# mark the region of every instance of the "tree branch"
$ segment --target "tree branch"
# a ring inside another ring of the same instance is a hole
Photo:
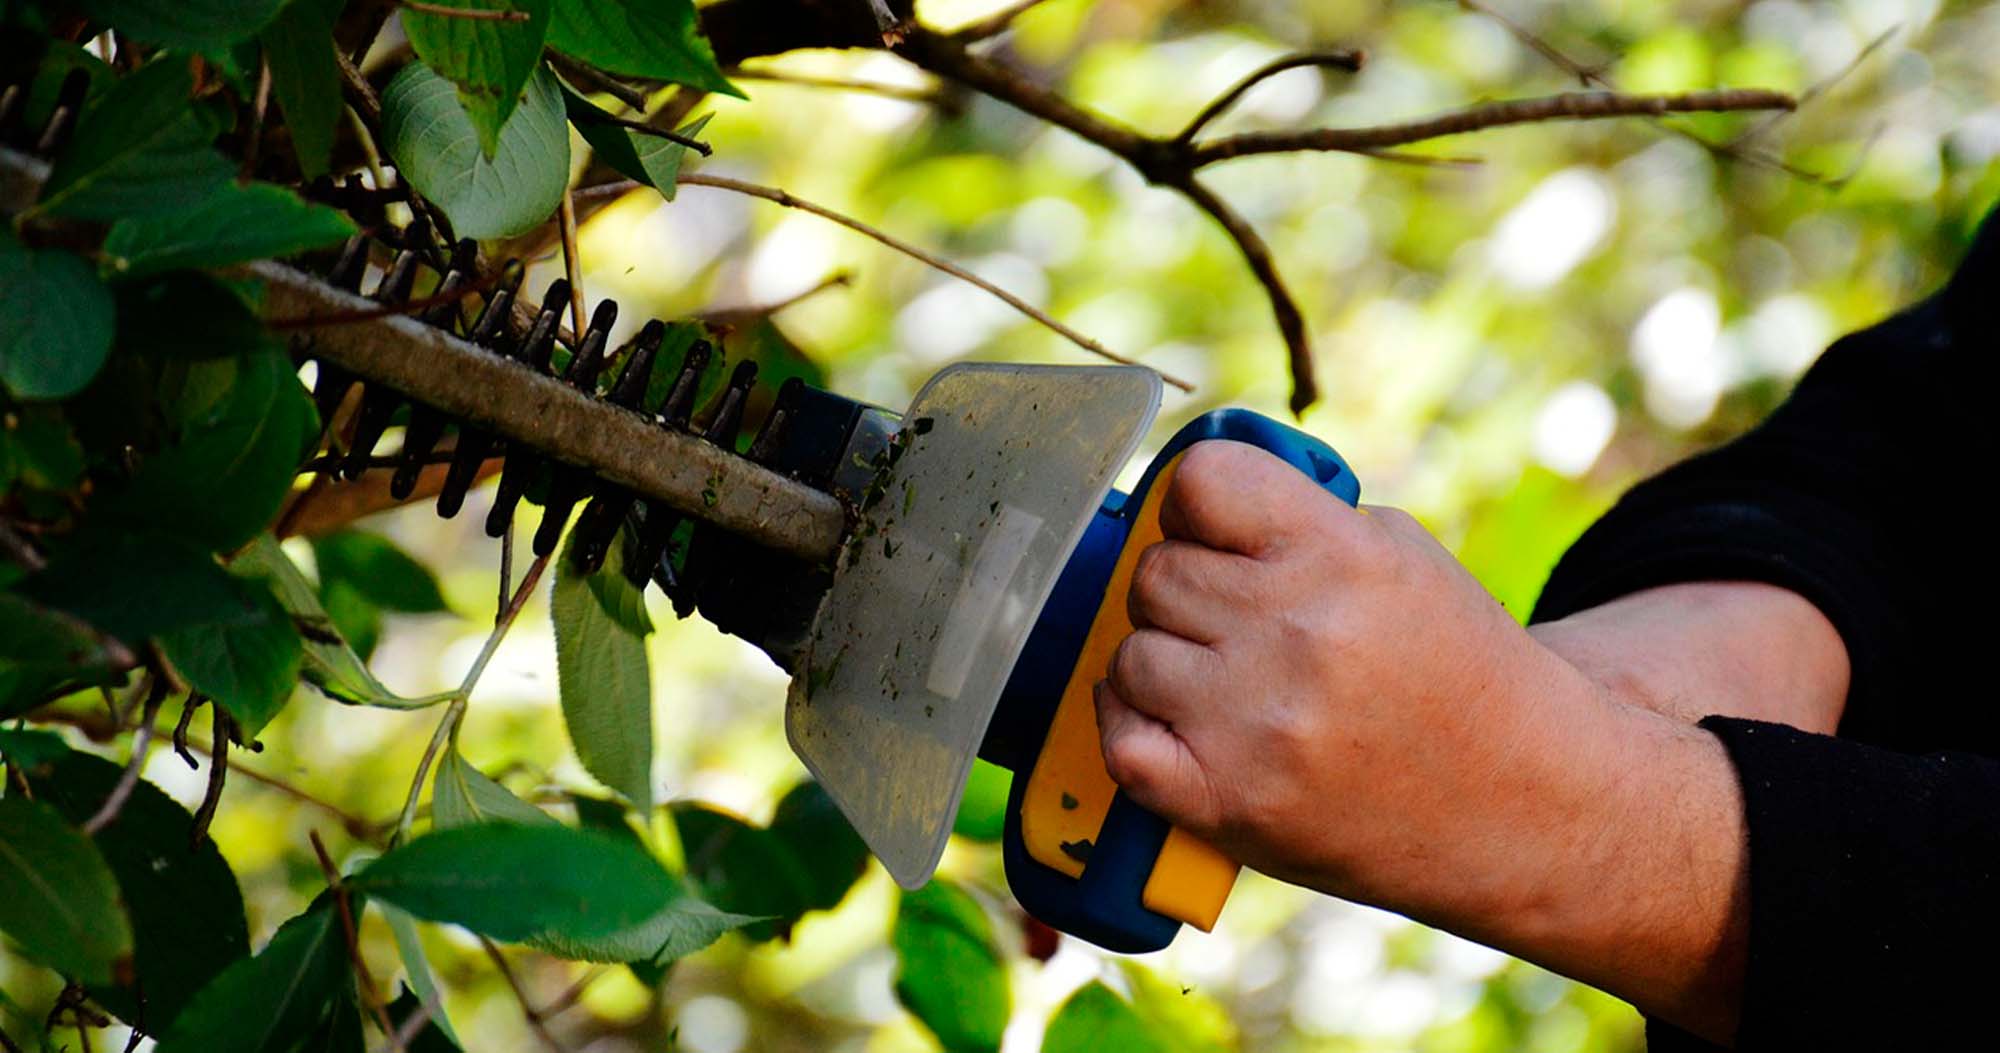
[[[1408,122],[1366,127],[1247,133],[1207,141],[1192,146],[1191,161],[1198,168],[1240,157],[1271,153],[1307,151],[1358,152],[1393,147],[1502,126],[1558,120],[1585,120],[1637,116],[1655,117],[1670,113],[1789,109],[1796,103],[1786,94],[1759,88],[1658,95],[1631,95],[1600,91],[1576,92],[1483,104]]]
[[[868,94],[947,109],[951,103],[936,87],[913,87],[852,78],[820,76],[777,70],[736,67],[725,72],[731,79],[763,81],[824,89]]]
[[[1360,71],[1365,61],[1365,53],[1357,49],[1300,53],[1278,58],[1253,71],[1205,106],[1172,141],[1180,145],[1191,143],[1202,128],[1231,108],[1250,88],[1279,73],[1302,67],[1339,68],[1351,73]]]
[[[1318,393],[1313,354],[1303,318],[1277,269],[1268,246],[1251,225],[1210,189],[1190,176],[1185,183],[1174,186],[1193,203],[1215,219],[1235,243],[1258,282],[1263,286],[1277,325],[1286,345],[1293,384],[1289,405],[1295,415],[1300,414],[1317,399]]]

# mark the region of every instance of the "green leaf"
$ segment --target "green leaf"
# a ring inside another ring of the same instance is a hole
[[[291,618],[267,586],[257,581],[240,581],[240,608],[230,616],[214,618],[201,625],[164,631],[157,637],[161,650],[192,687],[225,708],[247,738],[254,737],[289,701],[301,672],[302,640]]]
[[[210,112],[190,105],[192,82],[186,59],[168,55],[119,80],[83,112],[71,141],[56,159],[35,210],[58,215],[109,222],[129,216],[171,214],[191,208],[232,181],[234,169],[211,145],[216,129]]]
[[[267,339],[263,323],[238,290],[211,275],[188,270],[115,281],[112,291],[117,303],[117,348],[120,353],[166,360],[204,360],[234,356],[262,348]]]
[[[967,780],[966,788],[953,828],[954,834],[983,842],[998,842],[1004,834],[1007,804],[1010,794],[1012,774],[984,760],[975,759]]]
[[[1134,959],[1119,962],[1131,992],[1132,1008],[1174,1053],[1227,1053],[1240,1047],[1239,1036],[1227,1009],[1211,997],[1162,977]]]
[[[1093,981],[1074,992],[1051,1018],[1041,1047],[1042,1053],[1091,1053],[1104,1049],[1116,1049],[1133,1053],[1166,1053],[1171,1048],[1137,1011],[1101,981]]]
[[[263,579],[295,623],[306,627],[301,672],[303,679],[331,698],[344,703],[394,709],[421,709],[449,699],[451,692],[411,698],[396,694],[377,680],[357,654],[343,640],[326,636],[330,626],[327,614],[310,585],[271,535],[263,534],[237,555],[231,569],[243,574]]]
[[[342,581],[372,603],[386,610],[413,613],[448,611],[434,576],[428,569],[379,534],[355,530],[345,530],[313,539],[312,545],[322,587],[330,581]]]
[[[407,1053],[460,1053],[462,1044],[443,1015],[443,1008],[434,990],[430,994],[406,986],[386,1009],[392,1022],[399,1028],[427,1002],[433,1006],[430,1015],[405,1047]]]
[[[164,528],[216,551],[231,551],[255,537],[271,522],[289,491],[307,444],[318,434],[317,414],[287,355],[268,347],[232,359],[198,364],[193,368],[225,385],[220,397],[205,405],[186,397],[181,407],[187,427],[178,443],[144,460],[131,480],[93,503],[93,512],[113,520],[156,529]]]
[[[16,590],[23,596],[67,612],[120,639],[136,642],[165,631],[240,617],[248,606],[241,584],[214,562],[214,558],[180,538],[137,530],[86,530],[53,550],[45,568],[21,582]]]
[[[39,605],[19,595],[0,592],[0,717],[12,716],[41,704],[56,688],[66,684],[105,683],[114,679],[114,664],[103,640],[86,624],[65,613]]]
[[[238,881],[212,840],[191,848],[187,835],[193,823],[188,811],[149,781],[136,782],[117,819],[93,838],[116,879],[129,913],[134,936],[134,975],[115,987],[93,987],[91,996],[108,1010],[135,1025],[141,1021],[140,987],[144,991],[143,1022],[157,1034],[168,1029],[197,991],[229,965],[249,954],[249,938]],[[106,759],[82,752],[67,752],[47,771],[29,775],[35,798],[51,805],[72,823],[82,824],[100,808],[122,776],[122,767]]]
[[[277,14],[287,0],[82,0],[82,7],[93,16],[143,42],[195,50],[219,49],[253,35]]]
[[[54,109],[62,82],[72,69],[83,69],[89,78],[86,100],[93,99],[117,80],[116,75],[104,61],[77,44],[62,40],[49,40],[29,91],[29,96],[20,118],[19,127],[40,128],[45,126]]]
[[[495,158],[503,131],[540,59],[550,20],[550,0],[442,0],[441,6],[474,11],[526,13],[526,20],[454,17],[406,8],[402,13],[403,27],[418,58],[456,87],[456,97],[470,121],[485,157]]]
[[[24,405],[0,416],[0,467],[0,495],[16,482],[45,491],[68,491],[80,483],[84,470],[84,453],[62,407],[51,405]]]
[[[0,386],[19,399],[62,399],[80,392],[97,374],[110,350],[113,334],[112,297],[83,258],[67,251],[29,249],[0,231],[0,317],[8,320],[0,329]]]
[[[0,799],[0,889],[0,929],[26,956],[86,983],[107,984],[132,954],[132,936],[111,871],[90,840],[47,805],[16,796]]]
[[[865,872],[870,856],[865,843],[846,820],[825,790],[816,781],[808,780],[795,785],[780,801],[767,830],[799,859],[812,885],[805,905],[810,909],[822,910],[835,908]]]
[[[565,87],[564,96],[569,119],[602,160],[621,174],[655,188],[668,200],[674,200],[677,188],[677,176],[689,148],[684,144],[660,135],[647,134],[618,123],[607,113],[594,105],[581,95]],[[677,134],[687,138],[697,137],[711,118],[710,113],[684,126]]]
[[[614,935],[654,916],[683,894],[667,872],[644,850],[608,836],[551,824],[484,823],[430,832],[388,852],[350,879],[350,886],[421,918],[457,924],[498,940],[517,941],[539,938],[583,940]]]
[[[240,958],[199,991],[159,1042],[156,1053],[261,1053],[286,1049],[320,1031],[349,984],[349,965],[337,909],[329,896],[322,895],[307,911],[287,921],[254,958]]]
[[[384,625],[383,613],[380,608],[361,595],[348,583],[338,581],[320,586],[318,599],[332,627],[365,665],[378,644]]]
[[[696,802],[678,802],[669,809],[681,841],[687,876],[695,885],[703,899],[728,912],[771,919],[746,927],[745,934],[754,941],[788,937],[792,927],[819,897],[818,884],[801,857],[773,832]]]
[[[439,830],[491,822],[502,822],[532,825],[559,825],[551,816],[517,797],[500,784],[463,760],[455,747],[450,747],[440,759],[433,777],[432,796],[432,827]]]
[[[180,269],[219,267],[254,260],[286,257],[309,250],[339,243],[356,231],[346,216],[329,207],[307,202],[289,190],[263,182],[240,186],[232,183],[194,207],[173,213],[119,220],[111,229],[102,247],[110,266],[121,273],[141,274]]]
[[[724,77],[707,40],[701,36],[694,0],[556,0],[547,38],[554,49],[611,73],[668,81],[742,98],[748,97]]]
[[[1011,1008],[1007,973],[985,913],[969,895],[948,881],[933,880],[928,886],[902,895],[891,941],[900,959],[894,988],[899,999],[936,1036],[943,1047],[955,1051],[997,1051]],[[1113,1043],[1096,1048],[1123,1049]]]
[[[332,29],[345,0],[292,0],[259,36],[270,69],[272,90],[281,110],[303,177],[309,180],[327,173],[342,106],[341,86]]]
[[[569,137],[558,84],[552,74],[540,69],[530,78],[520,106],[501,129],[497,149],[491,157],[483,155],[475,127],[457,103],[450,83],[419,62],[404,67],[383,93],[383,134],[385,147],[413,186],[443,209],[457,236],[483,239],[510,236],[535,227],[555,211],[569,179]]]
[[[26,772],[32,772],[45,767],[60,759],[71,751],[59,733],[27,729],[14,730],[0,729],[0,758]]]
[[[390,1008],[391,1017],[399,1026],[407,1015],[426,1003],[432,1006],[429,1022],[410,1048],[410,1053],[419,1053],[431,1049],[457,1049],[462,1045],[445,1011],[442,993],[437,986],[417,932],[415,918],[390,904],[376,904],[389,926],[403,964],[409,985]],[[439,1048],[429,1036],[441,1036],[449,1045]]]
[[[652,726],[650,676],[642,632],[631,623],[644,616],[643,601],[626,600],[626,593],[637,593],[624,578],[612,555],[595,575],[578,574],[568,544],[558,559],[551,608],[557,647],[558,686],[566,725],[577,755],[589,772],[643,812],[651,807]],[[608,606],[599,595],[608,589],[615,602]]]

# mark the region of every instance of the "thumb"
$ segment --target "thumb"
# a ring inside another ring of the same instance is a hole
[[[1302,472],[1267,451],[1251,445],[1229,440],[1207,440],[1189,447],[1176,464],[1160,514],[1162,530],[1167,538],[1192,541],[1212,548],[1254,557],[1264,556],[1316,517],[1301,514],[1321,503],[1341,504],[1325,493]]]

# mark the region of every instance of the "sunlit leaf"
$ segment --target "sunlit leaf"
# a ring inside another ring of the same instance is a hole
[[[297,624],[305,626],[301,674],[303,679],[330,697],[345,703],[399,709],[422,708],[451,698],[449,693],[412,697],[399,696],[381,683],[343,639],[328,637],[328,618],[311,586],[272,536],[264,533],[243,550],[232,563],[232,570],[265,580],[280,603]]]
[[[428,613],[448,610],[433,573],[381,534],[349,529],[313,538],[312,547],[321,583],[342,581],[375,605],[387,610],[411,613]]]
[[[413,49],[425,65],[455,85],[457,98],[487,159],[495,158],[503,131],[537,66],[549,26],[550,0],[443,0],[438,6],[474,11],[526,14],[526,19],[506,19],[457,17],[408,8],[402,12],[402,23]]]
[[[202,988],[159,1041],[158,1053],[257,1053],[287,1049],[320,1030],[349,983],[350,969],[337,909],[330,896],[323,896],[309,910],[287,921],[254,958],[240,958]]]
[[[102,984],[110,982],[122,966],[129,969],[133,938],[112,872],[90,840],[47,805],[12,795],[0,799],[0,889],[0,931],[28,957],[84,982]]]
[[[92,988],[94,1001],[132,1024],[141,1021],[141,990],[143,986],[143,1021],[157,1033],[166,1031],[197,991],[231,963],[249,954],[249,938],[237,878],[211,839],[192,847],[188,837],[193,821],[188,811],[149,781],[136,782],[117,819],[92,838],[116,877],[134,932],[134,975],[113,986]],[[47,771],[29,777],[36,799],[50,804],[72,823],[81,824],[99,809],[123,775],[120,765],[87,753],[66,751]]]
[[[7,323],[0,327],[0,389],[20,399],[61,399],[79,392],[96,376],[110,350],[113,334],[112,297],[83,258],[68,251],[27,249],[6,232],[0,231],[0,315]]]
[[[723,76],[709,43],[701,34],[694,0],[556,0],[547,38],[555,49],[604,70],[623,75],[669,81],[742,98],[746,96]]]
[[[540,937],[580,940],[611,936],[653,917],[683,893],[668,873],[642,849],[601,834],[550,824],[523,825],[503,822],[477,824],[435,831],[390,850],[349,880],[353,887],[421,918],[457,924],[499,940],[519,941]]]
[[[556,210],[569,177],[569,137],[559,87],[553,75],[538,69],[529,80],[521,103],[502,128],[494,155],[483,155],[476,127],[459,106],[451,84],[420,63],[410,63],[383,91],[383,144],[409,182],[443,209],[458,237],[495,238],[521,233],[544,221]]]
[[[390,1008],[391,1019],[400,1026],[408,1014],[424,1004],[431,1005],[429,1021],[411,1047],[410,1053],[433,1049],[457,1049],[462,1044],[444,1008],[442,992],[437,985],[417,932],[415,919],[395,906],[377,903],[376,907],[390,927],[409,985]],[[447,1045],[440,1048],[432,1036],[440,1037]]]
[[[551,816],[517,797],[500,784],[463,760],[455,748],[447,748],[439,759],[433,779],[432,796],[432,822],[436,830],[490,822],[501,822],[541,825],[558,825]]]
[[[1171,1049],[1136,1010],[1101,981],[1093,981],[1074,991],[1050,1020],[1041,1049],[1043,1053],[1093,1053],[1098,1050],[1115,1049],[1132,1053],[1168,1053]]]
[[[558,685],[565,722],[575,751],[587,770],[642,811],[650,808],[652,755],[651,682],[642,632],[630,623],[645,614],[642,603],[635,610],[623,597],[636,593],[610,559],[595,575],[580,574],[567,545],[557,562],[551,609],[557,648]],[[610,589],[615,602],[607,606],[599,594]]]
[[[899,957],[894,989],[900,1002],[935,1035],[944,1048],[955,1051],[997,1051],[1012,1007],[1007,974],[986,914],[968,894],[948,881],[935,879],[921,889],[902,894],[891,942]],[[1097,1048],[1122,1048],[1111,1044]]]

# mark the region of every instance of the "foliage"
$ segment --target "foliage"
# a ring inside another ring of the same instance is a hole
[[[1412,506],[1511,609],[1524,614],[1554,556],[1634,476],[1757,420],[1828,338],[1907,302],[1933,283],[2000,191],[1995,8],[1593,5],[1508,9],[1526,40],[1475,5],[1162,5],[1129,0],[1047,0],[975,48],[938,27],[977,26],[999,3],[927,3],[893,57],[867,4],[582,0],[46,0],[0,4],[0,88],[20,85],[0,146],[22,152],[75,91],[39,190],[0,212],[0,760],[0,1029],[27,1048],[59,1048],[100,1009],[173,1050],[386,1048],[382,1025],[429,1013],[410,1049],[523,1048],[545,1027],[560,1040],[701,1048],[997,1048],[1006,1034],[1064,1049],[1617,1048],[1637,1041],[1634,1015],[1602,996],[1403,921],[1247,878],[1220,930],[1139,965],[1062,943],[1063,968],[1035,971],[1056,945],[998,894],[1005,774],[981,767],[939,882],[899,894],[777,734],[779,682],[763,662],[625,582],[620,543],[594,574],[557,555],[550,589],[528,590],[486,625],[498,552],[474,527],[342,500],[389,473],[334,483],[301,468],[351,430],[355,407],[314,403],[300,374],[312,328],[266,325],[263,290],[241,265],[277,257],[324,269],[346,238],[477,239],[485,261],[534,256],[528,290],[552,277],[564,194],[637,182],[636,194],[574,193],[583,286],[624,306],[614,345],[651,315],[672,319],[645,401],[657,407],[698,336],[763,369],[896,406],[944,360],[1074,360],[1063,338],[877,244],[686,183],[712,144],[719,170],[784,186],[929,247],[1103,342],[1198,383],[1159,427],[1226,401],[1280,412],[1298,383],[1324,392],[1302,420],[1344,450],[1377,499]],[[1770,86],[1807,101],[1782,122],[1742,113],[1525,127],[1392,156],[1283,152],[1200,167],[1211,203],[1189,192],[1195,170],[1140,165],[1226,89],[1293,46],[1365,44],[1362,70],[1294,69],[1248,91],[1199,138],[1385,124],[1482,99],[1564,93],[1582,76],[1634,93]],[[1282,287],[1323,358],[1290,376],[1271,319]],[[542,572],[515,544],[504,589]],[[705,408],[729,371],[717,360],[699,380]]]

